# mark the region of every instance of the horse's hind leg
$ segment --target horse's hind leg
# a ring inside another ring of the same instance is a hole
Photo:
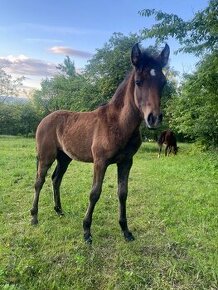
[[[120,206],[120,212],[119,223],[123,232],[124,236],[127,241],[131,241],[134,240],[134,237],[130,231],[129,231],[127,223],[126,210],[126,203],[128,191],[128,180],[129,174],[132,164],[132,159],[129,159],[117,164],[118,168],[118,194]]]
[[[38,160],[37,169],[37,173],[35,185],[35,193],[34,197],[33,206],[31,210],[32,219],[31,223],[34,225],[38,223],[38,205],[40,192],[42,188],[45,181],[45,178],[48,170],[51,166],[54,160],[54,159],[49,162],[45,160]]]
[[[67,156],[64,152],[60,151],[59,151],[56,158],[57,158],[57,165],[53,173],[52,178],[53,187],[54,197],[54,202],[55,204],[54,209],[59,215],[63,215],[60,197],[60,187],[64,174],[66,171],[68,167],[68,166],[72,159]]]

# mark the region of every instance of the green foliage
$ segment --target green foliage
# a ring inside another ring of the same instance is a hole
[[[218,235],[217,220],[217,156],[215,152],[203,153],[197,150],[193,151],[190,145],[181,144],[177,157],[157,158],[156,144],[143,144],[135,158],[129,181],[129,194],[127,204],[127,212],[130,228],[137,239],[131,243],[125,242],[119,228],[118,219],[118,201],[116,196],[117,186],[116,166],[112,165],[107,170],[101,198],[97,204],[93,218],[93,245],[90,247],[83,242],[82,221],[88,202],[88,195],[92,182],[92,164],[72,162],[62,181],[62,200],[65,216],[60,218],[53,212],[53,199],[50,180],[52,171],[50,171],[40,197],[39,210],[39,224],[36,228],[30,225],[30,209],[32,204],[34,181],[36,169],[35,150],[35,143],[32,139],[0,137],[0,164],[3,174],[0,185],[0,289],[32,290],[43,289],[85,289],[110,289],[135,290],[148,289],[156,290],[165,289],[194,290],[204,289],[217,290],[218,271],[217,240]]]
[[[10,104],[0,103],[0,134],[3,135],[23,135],[25,136],[34,135],[37,126],[40,120],[40,117],[36,111],[36,110],[32,104],[33,103],[27,102],[29,103],[19,105],[17,104]]]
[[[17,135],[18,131],[18,123],[19,115],[18,108],[15,104],[14,106],[8,104],[0,103],[0,134],[6,134]]]
[[[19,118],[18,122],[19,126],[18,125],[19,130],[19,134],[23,135],[24,136],[34,136],[35,134],[36,129],[41,119],[41,117],[36,110],[36,109],[31,102],[28,102],[27,104],[19,106]]]
[[[64,62],[63,64],[59,64],[57,67],[58,69],[68,77],[74,77],[76,75],[76,71],[75,67],[74,62],[72,62],[69,56],[66,56],[65,60],[64,58]]]
[[[95,93],[97,93],[97,96],[92,96],[96,99],[95,103],[98,104],[104,103],[112,97],[119,84],[120,84],[131,69],[132,68],[131,64],[130,59],[131,50],[134,44],[140,40],[138,34],[130,34],[129,36],[125,36],[121,33],[114,33],[113,35],[105,45],[102,49],[97,49],[96,53],[90,61],[86,68],[85,73],[87,79],[89,83],[93,83],[96,88]]]
[[[75,68],[73,63],[68,56],[64,59],[64,63],[59,65],[60,73],[49,79],[46,79],[41,82],[41,89],[34,92],[33,97],[33,101],[37,109],[43,117],[53,111],[63,109],[64,110],[82,111],[87,110],[91,108],[94,101],[91,99],[90,95],[95,95],[95,90],[94,85],[88,82],[86,77],[84,73],[78,74],[75,72]]]
[[[76,110],[81,109],[82,106],[80,105],[81,101],[81,88],[83,85],[83,77],[79,75],[75,75],[74,77],[69,78],[65,76],[60,74],[50,79],[43,80],[41,83],[41,90],[36,90],[33,96],[33,101],[36,106],[42,115],[46,115],[51,112],[56,110],[63,109],[72,109]]]
[[[13,79],[11,75],[7,74],[1,67],[0,70],[0,96],[3,97],[10,96],[14,96],[18,95],[20,89],[22,85],[23,77],[17,78],[18,79]],[[3,100],[5,99],[1,99],[1,103]]]
[[[91,110],[95,108],[99,105],[108,101],[113,95],[118,86],[131,68],[130,56],[131,48],[139,39],[136,35],[125,36],[120,33],[115,33],[109,40],[102,49],[98,49],[96,53],[90,61],[83,72],[78,75],[75,71],[74,65],[68,56],[65,58],[64,63],[58,66],[60,70],[60,74],[50,79],[43,80],[41,84],[41,90],[35,91],[33,98],[35,105],[42,115],[47,115],[49,112],[60,109],[68,109],[76,111],[82,111]]]
[[[178,132],[182,133],[192,139],[201,141],[204,144],[208,146],[212,145],[217,147],[218,143],[218,74],[217,70],[218,64],[218,57],[215,51],[199,63],[198,68],[195,73],[186,76],[179,95],[174,97],[168,104],[167,113],[171,127],[176,129]]]
[[[11,75],[7,74],[4,70],[0,68],[0,128],[0,134],[11,135],[17,135],[19,134],[27,136],[29,134],[33,134],[39,121],[39,116],[31,102],[28,102],[24,104],[14,103],[7,103],[7,97],[14,96],[18,95],[20,90],[22,86],[22,82],[23,78],[13,79]]]
[[[203,56],[194,73],[184,77],[184,80],[180,87],[179,94],[175,93],[174,98],[166,101],[165,112],[170,127],[189,139],[190,140],[197,140],[207,147],[211,145],[217,146],[218,142],[218,98],[217,83],[218,77],[217,73],[218,61],[217,53],[218,33],[218,24],[217,20],[218,10],[218,0],[210,0],[207,7],[203,10],[196,13],[191,20],[185,21],[174,14],[168,14],[161,11],[146,9],[141,11],[140,14],[147,17],[154,16],[157,22],[151,29],[144,29],[141,36],[145,38],[155,37],[159,43],[170,37],[177,39],[182,47],[177,51],[192,53]]]
[[[218,37],[218,23],[217,19],[218,11],[218,0],[210,0],[208,7],[201,11],[197,12],[191,20],[185,21],[176,15],[174,14],[170,14],[155,10],[156,9],[145,9],[139,12],[139,14],[146,17],[154,16],[156,21],[158,21],[151,29],[145,28],[142,31],[142,37],[146,38],[150,38],[154,37],[160,42],[164,41],[170,37],[176,38],[182,46],[179,51],[196,53],[194,54],[199,55],[205,52],[211,52],[215,49],[217,49]]]

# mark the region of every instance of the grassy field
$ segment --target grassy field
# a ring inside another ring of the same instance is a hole
[[[158,290],[171,289],[218,289],[218,161],[215,153],[202,153],[194,145],[180,144],[180,153],[176,156],[157,158],[157,149],[155,144],[145,142],[135,157],[129,181],[128,216],[130,230],[134,233],[136,240],[130,243],[124,241],[118,223],[118,203],[116,193],[116,165],[109,167],[106,175],[101,198],[96,207],[92,226],[93,246],[87,246],[83,241],[82,222],[88,202],[88,195],[92,181],[92,164],[72,162],[64,178],[62,186],[62,200],[65,216],[60,218],[54,212],[50,178],[53,171],[49,171],[48,177],[41,194],[39,206],[39,226],[31,227],[29,210],[32,204],[36,162],[35,157],[34,140],[11,137],[0,137],[0,289],[39,290],[64,289],[121,289],[154,289]]]

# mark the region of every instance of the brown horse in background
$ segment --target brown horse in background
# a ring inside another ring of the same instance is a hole
[[[126,214],[126,204],[128,185],[128,177],[133,161],[133,156],[137,151],[141,145],[141,141],[139,129],[140,124],[144,119],[148,128],[155,128],[162,120],[162,115],[160,111],[160,99],[162,90],[166,81],[162,68],[166,65],[169,55],[169,47],[167,44],[159,56],[155,58],[140,50],[138,43],[132,48],[131,59],[134,68],[129,75],[121,84],[116,91],[110,102],[90,112],[83,112],[57,111],[50,114],[42,120],[37,129],[36,136],[38,165],[35,186],[35,194],[33,204],[31,211],[32,219],[32,224],[38,224],[38,205],[40,192],[44,183],[47,172],[55,160],[57,160],[57,165],[52,176],[54,196],[55,210],[59,215],[63,214],[60,197],[60,187],[63,176],[66,171],[69,164],[72,160],[76,160],[94,163],[94,170],[93,183],[90,195],[89,205],[83,222],[84,234],[85,242],[92,243],[91,228],[93,211],[102,191],[102,185],[107,166],[113,163],[117,163],[118,177],[118,194],[120,205],[120,215],[119,222],[124,235],[125,239],[129,241],[135,239],[128,228]]]
[[[169,155],[172,151],[173,149],[173,153],[176,155],[178,151],[178,149],[176,137],[174,133],[170,130],[169,129],[164,131],[160,134],[160,135],[158,139],[159,151],[158,157],[160,157],[160,156],[162,149],[163,144],[167,145],[166,146],[165,151],[165,156]]]

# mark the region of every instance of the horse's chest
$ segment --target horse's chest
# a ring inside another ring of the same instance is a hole
[[[130,159],[138,150],[141,144],[141,137],[139,131],[137,134],[133,134],[126,144],[123,144],[125,145],[119,147],[119,148],[111,159],[111,162],[114,163],[120,162],[125,159]]]

